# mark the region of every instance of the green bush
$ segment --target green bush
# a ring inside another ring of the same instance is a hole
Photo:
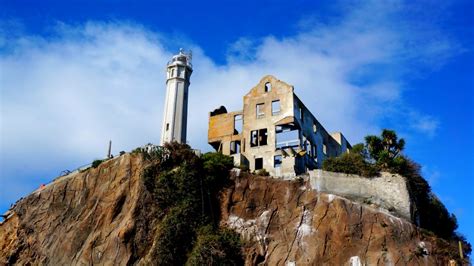
[[[192,249],[199,253],[203,251],[203,246],[192,248],[197,234],[199,238],[198,243],[215,243],[210,240],[216,240],[219,245],[216,250],[219,250],[217,257],[210,256],[223,262],[230,262],[242,257],[231,257],[238,253],[231,252],[234,244],[239,242],[231,242],[227,240],[229,233],[215,229],[207,235],[199,234],[196,229],[207,225],[212,228],[217,228],[217,217],[219,217],[218,193],[224,186],[230,182],[229,173],[233,166],[233,158],[217,153],[206,153],[201,158],[195,155],[188,145],[174,142],[165,144],[164,148],[169,152],[164,161],[153,157],[149,165],[142,173],[147,190],[151,191],[163,219],[160,224],[153,252],[159,265],[183,265],[187,260],[187,255]],[[196,261],[196,257],[190,261]]]
[[[242,258],[240,247],[241,247],[241,243],[239,235],[233,231],[228,229],[215,230],[212,226],[207,225],[201,228],[198,233],[196,243],[185,265],[243,265],[244,262]]]
[[[91,166],[93,167],[91,168],[97,168],[101,163],[105,161],[106,160],[102,160],[98,159],[99,160],[95,160],[93,161]]]
[[[349,174],[354,174],[366,177],[374,177],[379,175],[379,172],[376,167],[369,163],[365,161],[361,154],[355,153],[345,153],[338,157],[331,157],[327,159],[323,162],[322,169],[326,171],[337,172]]]
[[[265,169],[263,168],[256,171],[257,176],[258,175],[261,176],[268,176],[270,175],[268,171]]]
[[[183,265],[186,261],[186,254],[192,249],[192,245],[195,238],[195,229],[199,224],[199,220],[195,218],[198,214],[194,206],[188,206],[185,204],[179,204],[181,205],[174,206],[165,217],[159,226],[158,233],[156,236],[155,243],[154,256],[158,265]]]

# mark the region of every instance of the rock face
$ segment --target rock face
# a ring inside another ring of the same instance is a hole
[[[254,265],[260,263],[267,265],[448,265],[449,258],[442,251],[447,243],[438,239],[422,234],[420,230],[406,220],[395,217],[374,207],[354,202],[332,194],[319,193],[311,188],[309,182],[303,180],[286,181],[257,177],[235,178],[235,185],[223,193],[221,223],[239,232],[246,241],[246,265]]]
[[[234,177],[234,184],[221,193],[221,224],[239,231],[245,240],[244,252],[248,266],[261,263],[267,265],[360,265],[364,264],[423,265],[447,264],[449,258],[441,253],[445,242],[423,234],[411,223],[369,206],[353,202],[335,195],[320,193],[312,188],[310,182],[305,180],[287,181],[251,176]],[[20,264],[63,265],[101,264],[114,265],[136,264],[147,265],[153,264],[152,250],[155,242],[159,223],[157,209],[151,194],[146,188],[141,174],[148,162],[140,155],[127,154],[105,162],[95,168],[61,177],[16,203],[10,211],[7,219],[0,224],[0,265]]]
[[[0,226],[0,265],[16,263],[22,265],[30,263],[52,265],[120,264],[132,263],[138,259],[145,257],[153,239],[155,223],[151,197],[145,188],[140,176],[144,163],[142,157],[127,154],[103,163],[97,168],[59,178],[45,187],[36,191],[18,202],[12,210],[13,215]]]

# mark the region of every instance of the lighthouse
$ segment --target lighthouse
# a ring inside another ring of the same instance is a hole
[[[167,65],[166,95],[165,98],[160,145],[162,145],[167,142],[176,141],[180,143],[186,143],[187,121],[188,97],[188,90],[190,83],[190,77],[193,71],[191,61],[192,57],[191,52],[187,53],[180,49],[179,53],[173,56]]]

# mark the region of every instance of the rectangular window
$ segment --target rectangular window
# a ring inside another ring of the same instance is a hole
[[[257,104],[256,107],[256,116],[257,118],[261,118],[264,117],[264,103],[260,103],[262,104]]]
[[[250,141],[250,145],[251,147],[255,147],[258,146],[258,131],[256,130],[252,130],[254,131],[251,131]]]
[[[230,144],[230,154],[233,155],[231,154],[236,154],[240,153],[240,146],[241,142],[239,141],[231,141]]]
[[[323,144],[323,152],[326,156],[327,154],[327,148],[326,144]]]
[[[243,124],[242,115],[235,115],[234,118],[234,135],[241,133],[242,131]]]
[[[308,141],[310,140],[306,141],[305,145],[305,149],[309,156],[311,156],[312,152],[311,147],[312,146],[310,141]]]
[[[282,161],[282,155],[278,155],[274,156],[274,167],[276,167],[274,168],[281,167]]]
[[[263,158],[256,158],[255,161],[255,170],[263,169]]]
[[[316,123],[313,123],[313,132],[316,133],[317,131],[317,127]]]
[[[259,132],[259,146],[266,145],[267,145],[267,143],[268,133],[266,127],[265,129],[260,129]]]
[[[184,67],[179,66],[178,69],[177,76],[183,78],[184,78]]]
[[[300,141],[298,128],[287,125],[283,125],[281,126],[276,126],[275,130],[276,132],[276,148],[296,147],[300,145]]]
[[[276,101],[272,101],[272,115],[278,115],[280,112],[280,100],[274,100]]]
[[[251,140],[250,144],[252,148],[253,147],[267,145],[268,133],[267,129],[262,129],[258,130],[255,130],[251,131],[251,137],[250,135]]]
[[[169,129],[169,123],[167,123],[166,126],[166,131],[170,130]]]

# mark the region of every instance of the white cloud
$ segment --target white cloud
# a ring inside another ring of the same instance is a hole
[[[18,167],[50,169],[81,162],[86,163],[105,154],[108,140],[114,140],[114,154],[149,142],[158,143],[165,85],[165,65],[175,50],[165,49],[171,46],[178,48],[173,38],[168,39],[137,24],[90,22],[83,25],[58,25],[53,36],[45,37],[22,34],[0,36],[1,99],[1,177],[3,187],[16,187],[22,180],[9,179]],[[449,41],[426,43],[430,53],[415,53],[424,47],[411,47],[410,56],[406,54],[407,32],[396,32],[385,19],[400,7],[396,6],[367,5],[359,8],[329,25],[307,23],[301,33],[283,38],[264,36],[257,42],[243,37],[230,47],[226,64],[218,65],[199,47],[187,42],[187,48],[193,48],[195,69],[191,81],[189,111],[188,138],[192,146],[208,151],[207,128],[208,112],[223,104],[230,110],[242,108],[242,96],[266,74],[271,74],[295,86],[295,91],[329,131],[342,131],[353,142],[360,141],[364,135],[377,132],[382,125],[378,122],[392,115],[403,121],[406,113],[393,111],[400,106],[408,110],[406,118],[420,120],[411,128],[434,135],[438,124],[437,119],[422,114],[403,104],[401,75],[407,67],[406,61],[415,55],[428,62],[450,50]],[[27,186],[25,192],[32,188]]]

